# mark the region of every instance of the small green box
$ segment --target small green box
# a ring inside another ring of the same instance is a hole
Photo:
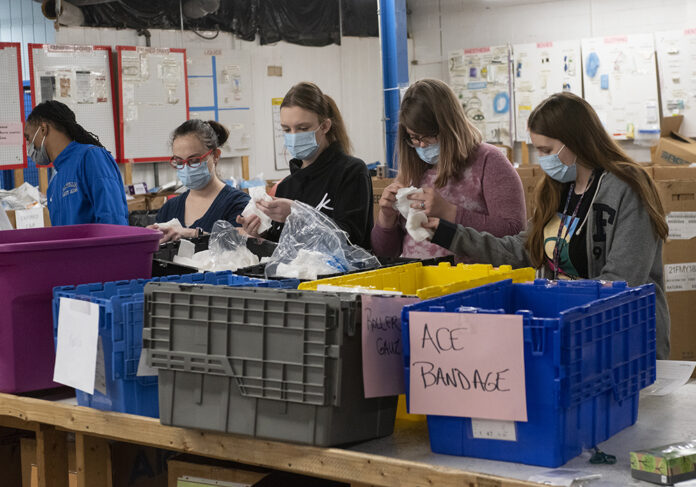
[[[631,473],[634,478],[664,485],[671,485],[677,482],[685,481],[696,477],[696,441],[690,441],[667,445],[651,449],[630,452]]]

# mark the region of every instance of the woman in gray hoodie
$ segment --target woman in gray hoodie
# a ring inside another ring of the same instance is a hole
[[[630,287],[653,282],[656,294],[656,350],[658,359],[667,359],[669,355],[669,316],[664,289],[662,257],[662,245],[669,231],[657,190],[650,176],[611,139],[592,107],[583,99],[569,93],[556,93],[540,103],[529,116],[528,125],[531,139],[539,154],[539,163],[546,174],[537,187],[535,194],[536,208],[526,230],[516,235],[497,238],[487,233],[434,218],[423,225],[435,231],[432,242],[477,262],[518,267],[532,266],[539,269],[540,277],[555,279],[594,279],[612,281],[626,281]]]

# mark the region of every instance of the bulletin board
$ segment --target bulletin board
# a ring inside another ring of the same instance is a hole
[[[532,110],[542,101],[552,94],[563,91],[571,92],[582,97],[582,67],[580,51],[580,40],[532,43],[513,45],[513,61],[512,65],[514,92],[515,141],[521,141],[530,142],[527,127],[527,121]]]
[[[116,117],[114,97],[114,86],[112,80],[112,65],[111,48],[106,46],[58,45],[29,44],[30,81],[31,85],[32,107],[46,100],[57,100],[67,105],[75,113],[77,122],[87,130],[98,136],[100,141],[113,155],[117,155]]]
[[[20,43],[0,43],[0,169],[17,169],[27,167],[26,145],[23,133],[25,116],[24,111]]]
[[[222,148],[222,157],[236,157],[250,154],[252,146],[253,128],[251,69],[250,53],[244,51],[224,51],[220,49],[186,49],[187,61],[189,100],[189,117],[221,122],[231,132],[227,143]]]
[[[512,146],[513,122],[510,109],[512,96],[510,70],[510,49],[508,45],[500,46],[457,50],[449,53],[449,68],[450,84],[465,110],[466,115],[483,133],[485,141]]]
[[[188,118],[188,92],[186,54],[185,49],[154,48],[127,46],[117,46],[118,66],[120,156],[119,162],[148,162],[167,161],[171,155],[169,144],[171,132]]]
[[[684,115],[684,119],[679,132],[689,137],[696,137],[696,29],[691,29],[655,33],[655,37],[662,104],[662,116]]]
[[[615,140],[630,140],[641,130],[650,130],[659,129],[658,89],[655,56],[655,45],[652,33],[643,35],[631,35],[586,39],[582,39],[583,81],[585,99],[592,105],[607,130]]]

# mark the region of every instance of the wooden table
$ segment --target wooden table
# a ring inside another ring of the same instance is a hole
[[[107,485],[108,440],[149,446],[207,457],[347,482],[355,486],[432,486],[509,487],[541,485],[524,481],[531,476],[549,469],[509,463],[434,454],[430,452],[425,424],[403,422],[392,436],[359,444],[345,449],[297,445],[234,435],[163,426],[156,419],[84,408],[65,401],[59,402],[0,394],[0,426],[33,431],[37,439],[37,462],[41,486],[67,486],[67,458],[65,437],[68,431],[75,433],[77,474],[80,486],[99,487]],[[617,455],[617,465],[590,465],[585,455],[572,460],[564,467],[602,475],[602,479],[591,486],[653,485],[631,479],[628,458],[630,449],[647,447],[696,438],[696,382],[691,382],[672,395],[642,397],[638,423],[600,445],[601,450]]]

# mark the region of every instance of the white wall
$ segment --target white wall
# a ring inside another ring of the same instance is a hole
[[[250,172],[252,176],[262,172],[266,179],[283,178],[289,171],[275,171],[270,99],[283,96],[292,85],[300,81],[313,81],[326,93],[333,97],[341,110],[354,146],[356,156],[368,163],[384,160],[384,148],[382,118],[383,110],[379,42],[378,38],[343,38],[341,47],[334,45],[318,48],[298,46],[282,42],[272,46],[261,46],[257,43],[241,41],[223,32],[214,40],[204,40],[192,33],[169,30],[151,30],[151,46],[156,47],[199,47],[219,49],[247,50],[251,51],[252,67],[251,81],[253,88],[254,133],[253,148],[250,154]],[[56,34],[56,44],[75,44],[134,45],[145,46],[145,39],[131,30],[101,29],[72,27],[60,29]],[[144,181],[151,185],[155,182],[152,164],[136,164],[134,168],[134,181]],[[231,158],[221,161],[220,167],[223,177],[241,176],[240,158]],[[161,183],[173,179],[176,173],[166,164],[159,164]],[[266,70],[268,65],[283,66],[283,77],[269,77]]]
[[[574,0],[537,1],[511,0],[412,0],[407,3],[410,11],[408,22],[414,48],[412,53],[416,63],[410,67],[410,81],[430,77],[448,81],[447,60],[448,52],[455,49],[497,45],[575,39],[622,34],[645,33],[696,27],[696,0]],[[629,142],[622,144],[632,157],[641,162],[650,161],[649,149],[640,148]],[[519,150],[516,157],[519,161]]]

